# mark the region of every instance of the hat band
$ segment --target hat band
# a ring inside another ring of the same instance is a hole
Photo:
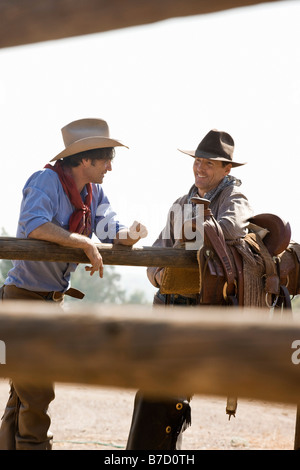
[[[232,160],[229,155],[221,157],[220,155],[204,152],[200,150],[197,149],[195,153],[195,157],[198,158],[203,158],[216,160],[221,161],[228,161],[228,163],[232,163]]]

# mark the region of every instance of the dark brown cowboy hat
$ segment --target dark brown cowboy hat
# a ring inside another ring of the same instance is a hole
[[[193,157],[198,158],[202,158],[219,161],[224,161],[232,164],[233,167],[237,167],[246,164],[242,163],[233,162],[234,141],[230,135],[226,132],[220,131],[214,129],[208,132],[208,133],[199,144],[195,151],[182,150],[178,149],[180,151]]]

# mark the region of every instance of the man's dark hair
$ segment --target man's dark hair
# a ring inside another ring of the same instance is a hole
[[[85,151],[63,158],[61,161],[62,166],[69,167],[76,167],[80,165],[82,159],[87,158],[92,160],[112,160],[115,155],[115,151],[114,147],[103,148],[93,149]]]
[[[225,167],[232,162],[229,161],[227,163],[226,161],[222,161],[222,166]]]

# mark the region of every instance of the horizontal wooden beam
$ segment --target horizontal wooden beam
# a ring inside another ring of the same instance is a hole
[[[128,247],[119,245],[103,244],[96,244],[103,259],[104,264],[113,265],[141,266],[148,267],[155,266],[192,267],[197,266],[197,251],[172,248],[144,247]],[[0,237],[0,259],[22,260],[45,261],[61,261],[81,263],[90,263],[83,250],[63,247],[59,245],[45,241],[30,239],[24,239],[9,237]]]
[[[5,346],[6,364],[0,365],[0,376],[13,378],[24,381],[38,381],[48,380],[67,383],[81,383],[131,389],[142,389],[150,395],[175,395],[206,394],[224,396],[235,396],[277,402],[298,403],[300,391],[300,367],[298,354],[300,339],[300,322],[289,317],[270,318],[266,310],[210,308],[156,308],[137,306],[104,306],[79,304],[70,311],[63,312],[56,304],[44,302],[19,302],[7,301],[0,304],[0,339]]]
[[[220,11],[232,8],[242,7],[264,3],[272,3],[273,0],[150,0],[41,0],[0,0],[0,47],[9,47],[94,33],[147,24],[171,18],[202,14]]]

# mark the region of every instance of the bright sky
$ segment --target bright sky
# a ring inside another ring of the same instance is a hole
[[[87,36],[0,50],[0,117],[2,162],[0,194],[1,202],[1,226],[14,237],[17,223],[22,187],[30,174],[43,166],[64,148],[60,130],[67,122],[84,117],[99,117],[108,121],[112,137],[124,142],[130,149],[118,149],[111,173],[105,176],[104,188],[121,220],[129,224],[136,218],[148,226],[149,236],[138,245],[151,245],[164,225],[168,209],[174,200],[188,191],[193,182],[192,167],[193,159],[176,149],[194,149],[209,130],[215,128],[229,132],[235,140],[235,160],[249,163],[231,172],[243,181],[243,189],[256,213],[269,212],[277,214],[291,223],[293,239],[300,242],[300,219],[298,211],[300,176],[299,114],[300,106],[300,2],[295,0],[231,10],[220,13],[176,19],[149,25]]]

